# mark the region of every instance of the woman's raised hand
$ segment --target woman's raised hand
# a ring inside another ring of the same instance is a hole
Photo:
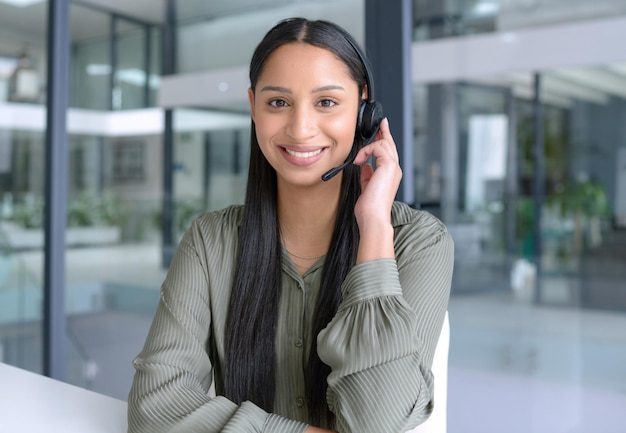
[[[360,150],[353,163],[361,166],[361,181],[362,191],[355,207],[355,215],[359,227],[361,238],[357,262],[379,258],[393,258],[393,230],[391,226],[391,208],[396,196],[402,176],[397,149],[390,131],[388,119],[386,118],[381,122],[379,131],[374,141]],[[376,165],[375,171],[367,161],[370,156],[375,157]]]

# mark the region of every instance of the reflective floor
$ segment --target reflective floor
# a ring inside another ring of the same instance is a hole
[[[623,432],[626,425],[626,415],[622,409],[626,406],[626,317],[623,313],[551,307],[537,307],[521,302],[506,294],[455,296],[450,303],[451,338],[448,401],[448,433],[530,432],[535,433],[616,433]]]

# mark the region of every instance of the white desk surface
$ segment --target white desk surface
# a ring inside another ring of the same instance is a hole
[[[127,427],[126,411],[127,407],[126,402],[122,401],[5,364],[0,362],[0,433],[115,433],[126,433]]]

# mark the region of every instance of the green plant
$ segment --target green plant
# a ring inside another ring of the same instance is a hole
[[[70,227],[83,227],[95,225],[97,221],[97,207],[96,200],[87,194],[80,194],[80,195],[68,203],[67,216],[67,225]]]
[[[106,225],[118,225],[122,223],[126,217],[127,213],[126,207],[110,192],[106,192],[100,197],[99,208],[101,221]]]
[[[592,179],[588,179],[569,183],[562,192],[553,195],[550,199],[559,209],[562,216],[573,215],[579,213],[586,217],[605,217],[610,215],[610,210],[605,186],[598,181]]]
[[[69,201],[67,209],[67,223],[68,227],[84,227],[98,225],[114,226],[123,223],[127,213],[126,209],[112,193],[106,192],[99,197],[91,195],[87,193],[82,193]],[[44,201],[42,197],[35,197],[24,201],[16,205],[13,214],[10,219],[25,228],[30,229],[38,229],[43,227],[44,207]]]
[[[15,205],[13,213],[10,219],[11,220],[28,229],[35,229],[43,227],[44,203],[43,198],[39,197],[33,197]]]

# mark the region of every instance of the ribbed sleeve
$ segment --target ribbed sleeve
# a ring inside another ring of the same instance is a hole
[[[405,432],[426,420],[433,409],[433,378],[431,370],[433,356],[447,307],[453,267],[453,243],[444,226],[434,217],[423,213],[414,221],[409,212],[407,221],[396,226],[396,259],[382,259],[360,264],[352,268],[343,285],[343,302],[336,316],[318,338],[318,352],[322,360],[333,368],[328,380],[329,387],[327,395],[328,405],[337,416],[337,428],[341,433],[356,432]],[[396,209],[400,222],[407,208]]]

